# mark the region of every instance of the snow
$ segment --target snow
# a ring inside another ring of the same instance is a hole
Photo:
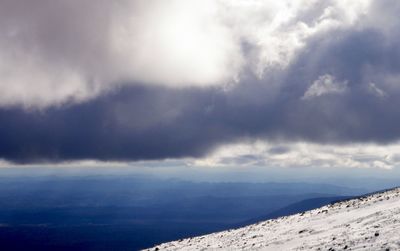
[[[185,239],[162,244],[147,250],[213,250],[217,249],[230,250],[325,250],[400,250],[400,188],[394,189],[350,200],[339,202],[306,212],[257,223],[241,228],[229,230],[198,237]]]

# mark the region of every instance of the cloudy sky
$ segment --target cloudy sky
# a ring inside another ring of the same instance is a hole
[[[395,0],[295,0],[113,0],[0,0],[0,166],[47,164],[56,165],[87,163],[91,165],[148,163],[167,166],[176,163],[188,166],[224,168],[229,167],[293,167],[394,169],[400,165],[400,38],[400,2]]]

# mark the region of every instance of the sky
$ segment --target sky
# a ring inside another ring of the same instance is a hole
[[[84,0],[76,1],[54,0],[0,0],[0,168],[49,166],[56,167],[119,167],[171,169],[181,167],[180,171],[196,168],[207,170],[241,169],[252,170],[338,170],[345,173],[354,170],[383,170],[390,172],[400,168],[400,55],[399,2],[394,0],[284,0],[280,1],[260,0]]]

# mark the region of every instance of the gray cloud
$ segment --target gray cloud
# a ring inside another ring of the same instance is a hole
[[[312,8],[315,17],[305,21],[304,33],[295,33],[295,39],[284,44],[295,50],[285,49],[283,54],[268,54],[274,47],[268,47],[268,42],[281,42],[291,34],[283,31],[302,26],[298,15],[273,33],[279,33],[271,40],[265,40],[265,46],[257,47],[252,41],[257,39],[248,35],[245,51],[253,61],[242,68],[235,84],[202,85],[188,84],[183,88],[168,84],[150,84],[144,79],[124,79],[100,77],[113,83],[104,90],[96,85],[96,78],[85,77],[82,81],[80,70],[87,72],[106,72],[104,76],[119,75],[111,67],[119,66],[105,48],[102,33],[93,32],[93,27],[98,25],[91,15],[86,22],[65,18],[71,22],[83,23],[82,34],[74,35],[79,43],[67,42],[75,33],[55,35],[64,24],[54,23],[54,31],[50,30],[51,24],[39,25],[39,30],[50,37],[46,43],[39,43],[29,34],[16,45],[7,44],[7,36],[13,36],[18,31],[10,30],[0,40],[0,48],[18,48],[12,58],[21,56],[18,62],[24,61],[19,49],[26,43],[29,49],[33,43],[38,47],[31,52],[49,57],[46,67],[47,71],[37,73],[36,64],[28,64],[37,74],[67,82],[57,87],[64,91],[59,91],[51,84],[17,85],[15,91],[19,96],[10,91],[8,96],[1,96],[2,103],[12,103],[0,109],[0,158],[18,162],[55,161],[85,159],[112,160],[133,160],[196,157],[202,157],[221,145],[246,140],[259,139],[271,142],[313,142],[319,144],[344,144],[370,142],[383,144],[399,141],[400,114],[396,111],[400,101],[400,56],[398,26],[395,9],[400,8],[396,1],[375,1],[372,8],[353,21],[352,11],[343,16],[336,10],[347,6],[341,1],[331,1],[335,8],[327,6]],[[346,83],[346,91],[340,91],[340,95],[322,95],[304,100],[304,95],[321,76],[331,76],[328,93],[342,88],[341,83]],[[99,1],[99,9],[93,10],[108,27],[107,10],[108,3]],[[25,110],[24,101],[28,107],[37,102],[45,104],[41,110]],[[8,4],[7,9],[23,9],[16,5],[22,1],[4,1],[1,5]],[[63,1],[63,8],[72,9],[74,13],[83,10]],[[35,14],[30,17],[26,12],[26,23],[38,24]],[[62,76],[74,79],[70,65],[76,65],[76,84]],[[59,106],[49,105],[65,99],[64,95],[73,101]],[[301,36],[308,34],[297,47],[291,47]],[[86,57],[85,50],[100,57]],[[68,66],[65,71],[58,72],[59,65]],[[387,16],[391,23],[387,24],[380,16]],[[17,81],[31,78],[38,81],[27,74]],[[347,20],[346,25],[338,24],[337,20]],[[32,32],[35,27],[28,27],[25,32]],[[252,161],[254,157],[249,155],[243,158]],[[66,59],[53,55],[67,55]],[[306,10],[300,10],[295,13],[306,13]],[[370,92],[373,83],[375,93]],[[43,11],[39,8],[31,13]],[[68,30],[69,24],[61,30]],[[51,39],[61,39],[60,43]],[[383,98],[379,93],[386,93]],[[25,35],[19,31],[18,36]]]

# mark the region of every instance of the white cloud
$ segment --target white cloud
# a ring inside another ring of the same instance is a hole
[[[339,94],[343,93],[347,90],[347,86],[348,82],[347,81],[343,81],[341,82],[336,80],[332,75],[327,74],[321,76],[316,80],[311,85],[304,94],[302,98],[302,99],[306,100],[325,95],[330,94]]]
[[[103,92],[117,87],[123,83],[142,83],[154,85],[165,85],[176,88],[195,86],[200,87],[215,85],[223,86],[237,81],[243,68],[251,69],[261,78],[267,69],[284,68],[292,62],[299,50],[305,46],[309,38],[316,34],[341,27],[354,25],[367,11],[370,1],[366,0],[347,1],[341,0],[322,3],[316,0],[285,1],[243,0],[173,0],[169,1],[151,0],[118,0],[114,1],[100,0],[65,1],[61,0],[3,0],[0,4],[0,73],[0,106],[21,105],[28,107],[42,107],[61,104],[68,101],[79,102],[96,96]]]
[[[368,87],[368,91],[372,94],[380,98],[383,98],[387,97],[387,93],[378,87],[375,83],[371,82],[367,85]]]
[[[187,161],[190,165],[208,167],[238,167],[242,166],[261,167],[273,167],[292,168],[301,167],[305,168],[309,167],[326,168],[363,168],[392,169],[396,167],[400,167],[400,143],[396,143],[388,145],[364,144],[332,145],[325,145],[310,143],[283,143],[278,145],[261,141],[241,143],[221,147],[207,157],[200,159],[191,159]],[[277,147],[285,150],[279,151],[275,151]]]
[[[166,84],[177,87],[190,85],[201,86],[213,85],[232,81],[240,70],[242,62],[240,46],[228,27],[224,25],[219,16],[220,9],[217,3],[211,0],[197,1],[171,0],[173,1],[127,1],[120,4],[114,14],[117,13],[116,21],[120,26],[111,27],[111,47],[113,52],[128,66],[122,74],[130,78],[148,83]]]
[[[132,165],[128,162],[106,161],[93,160],[87,159],[88,160],[65,161],[60,162],[56,163],[49,163],[45,162],[41,163],[20,164],[11,162],[0,158],[0,168],[16,168],[20,167],[27,168],[112,168],[120,168],[129,167]]]

